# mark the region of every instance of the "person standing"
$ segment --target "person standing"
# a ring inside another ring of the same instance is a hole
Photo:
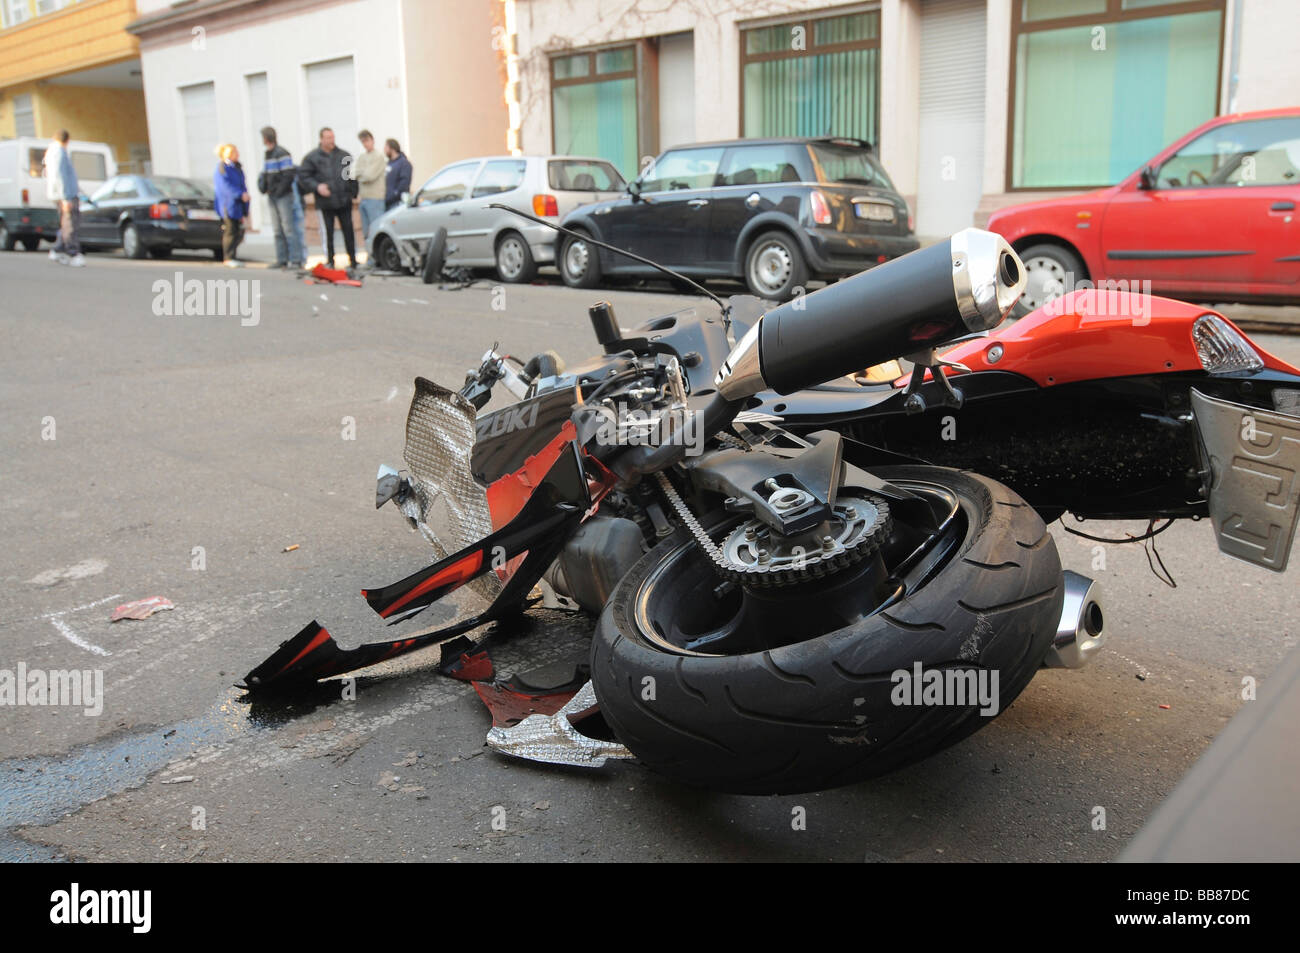
[[[320,130],[318,148],[304,156],[298,172],[298,181],[301,192],[314,195],[324,235],[327,264],[332,268],[334,256],[334,221],[338,220],[351,268],[357,268],[355,240],[351,217],[352,201],[357,192],[357,183],[352,170],[352,156],[336,145],[334,132],[328,126]]]
[[[223,144],[216,149],[220,160],[215,170],[213,179],[216,198],[216,208],[222,220],[222,257],[227,267],[240,267],[235,254],[243,236],[243,224],[249,209],[249,196],[237,148],[232,144]]]
[[[60,131],[46,151],[44,158],[44,167],[47,184],[47,197],[55,203],[60,213],[60,229],[58,238],[50,253],[50,260],[76,267],[82,267],[85,263],[79,240],[80,218],[79,183],[67,149],[71,134],[65,129]]]
[[[294,222],[294,181],[296,172],[291,155],[286,149],[278,144],[276,130],[268,125],[260,130],[265,150],[264,164],[258,178],[258,190],[267,196],[271,211],[271,220],[275,243],[277,268],[300,267],[303,261],[302,253],[293,232]]]
[[[373,135],[367,130],[362,130],[359,135],[363,150],[355,161],[355,173],[359,188],[358,194],[362,226],[362,238],[363,244],[368,238],[371,224],[385,212],[386,160],[384,154],[376,150]]]
[[[412,165],[401,150],[397,140],[389,137],[385,144],[384,151],[387,158],[385,192],[385,210],[392,208],[400,203],[402,194],[410,191],[412,172]]]
[[[300,267],[305,267],[307,252],[307,243],[305,233],[305,215],[303,202],[296,175],[292,183],[293,204],[292,217],[294,244],[297,252],[291,252],[291,259],[297,262]]]

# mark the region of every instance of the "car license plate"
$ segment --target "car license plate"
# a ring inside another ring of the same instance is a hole
[[[889,204],[873,202],[856,202],[854,205],[856,217],[872,221],[891,222],[895,221],[895,208]]]
[[[188,218],[192,220],[213,221],[219,220],[219,217],[214,210],[204,209],[190,209],[187,213]]]
[[[1211,467],[1210,517],[1221,552],[1281,573],[1286,567],[1300,511],[1300,417],[1246,406],[1192,391],[1192,405],[1197,427]]]

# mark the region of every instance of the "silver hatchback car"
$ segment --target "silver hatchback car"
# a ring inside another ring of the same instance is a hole
[[[627,188],[624,179],[610,162],[596,158],[551,155],[547,156],[497,156],[463,160],[444,167],[427,180],[417,192],[374,222],[366,242],[371,261],[378,267],[392,271],[419,270],[430,238],[441,227],[447,229],[447,266],[494,267],[503,282],[530,282],[541,264],[554,264],[559,232],[487,205],[497,202],[555,222],[581,205],[616,197]]]

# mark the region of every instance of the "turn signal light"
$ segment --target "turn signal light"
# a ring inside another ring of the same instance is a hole
[[[810,194],[810,205],[813,221],[820,225],[829,225],[832,221],[831,211],[825,195],[818,190],[813,190]]]
[[[1210,374],[1221,374],[1248,371],[1257,371],[1263,368],[1263,361],[1246,338],[1225,321],[1215,314],[1204,314],[1193,325],[1192,338],[1202,367]]]
[[[21,190],[21,204],[25,206],[30,205],[29,193],[28,189],[25,188]]]
[[[533,197],[533,208],[534,214],[541,217],[550,216],[558,216],[558,203],[555,196],[547,194],[535,194]]]

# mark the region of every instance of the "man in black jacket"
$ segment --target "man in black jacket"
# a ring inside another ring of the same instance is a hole
[[[265,149],[264,166],[258,177],[258,190],[268,196],[275,242],[277,268],[301,266],[305,257],[305,250],[299,247],[293,225],[294,204],[293,183],[296,172],[290,153],[277,143],[277,134],[273,127],[267,126],[260,130]]]
[[[411,185],[412,165],[402,152],[397,139],[389,138],[385,144],[384,151],[388,161],[386,168],[386,184],[385,211],[399,204],[402,194],[409,192]]]
[[[332,268],[334,256],[334,220],[338,220],[351,267],[357,267],[354,233],[352,223],[352,202],[358,191],[358,184],[352,173],[352,155],[336,146],[333,129],[326,127],[320,130],[319,147],[303,158],[298,171],[298,182],[301,193],[314,195],[325,239],[327,263]]]

